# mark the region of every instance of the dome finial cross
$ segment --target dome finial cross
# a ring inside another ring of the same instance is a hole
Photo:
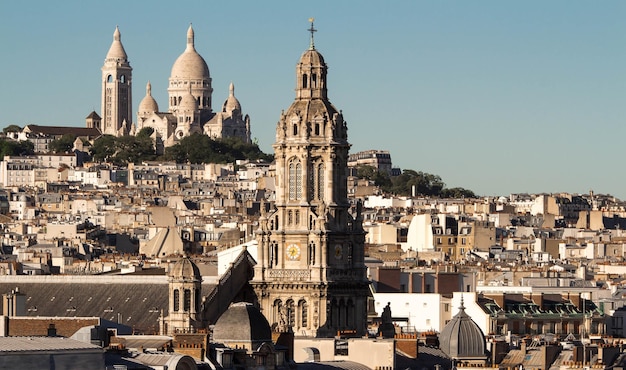
[[[309,18],[309,23],[310,21],[311,25],[309,29],[307,29],[311,34],[310,40],[310,44],[309,48],[310,50],[314,50],[315,49],[314,42],[314,33],[318,31],[314,27],[314,18]]]

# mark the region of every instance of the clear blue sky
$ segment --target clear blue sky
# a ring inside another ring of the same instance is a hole
[[[583,192],[609,193],[626,200],[626,173],[623,162],[626,152],[626,0],[503,1],[295,1],[27,1],[0,1],[0,43],[4,51],[0,60],[0,127],[29,124],[83,126],[85,117],[94,109],[100,114],[101,70],[116,24],[120,27],[123,43],[133,69],[133,101],[135,108],[143,97],[148,79],[161,110],[167,109],[167,85],[172,63],[184,51],[188,24],[194,24],[197,51],[207,60],[213,81],[213,109],[220,109],[232,80],[244,112],[252,117],[252,133],[264,151],[270,152],[280,111],[289,107],[294,98],[295,64],[309,43],[308,17],[315,17],[315,43],[329,66],[328,82],[330,99],[347,119],[352,150],[389,149],[395,166],[440,175],[448,187],[462,186],[482,195],[506,195],[517,192]]]

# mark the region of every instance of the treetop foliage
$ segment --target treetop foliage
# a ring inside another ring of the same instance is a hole
[[[23,129],[19,126],[14,124],[12,124],[2,129],[5,134],[9,132],[21,132],[22,130]]]
[[[367,179],[373,181],[375,185],[381,188],[384,192],[397,195],[406,196],[412,195],[415,188],[415,195],[446,198],[475,198],[476,196],[472,191],[463,188],[457,187],[449,189],[445,188],[445,184],[440,176],[410,169],[406,169],[398,176],[391,177],[388,173],[381,171],[372,166],[363,165],[357,167],[357,177]]]
[[[139,135],[135,136],[129,135],[118,137],[110,135],[103,135],[95,141],[90,151],[94,161],[101,162],[110,162],[119,165],[125,165],[129,163],[138,163],[142,161],[148,161],[156,159],[155,149],[152,141],[149,135]]]
[[[6,156],[25,156],[34,154],[34,146],[32,142],[28,141],[16,141],[4,138],[0,138],[0,161]]]
[[[61,138],[54,140],[48,144],[48,148],[51,152],[56,153],[67,153],[71,151],[74,146],[74,141],[76,140],[76,136],[72,134],[64,134]]]
[[[272,161],[273,157],[262,152],[256,144],[245,143],[237,138],[212,139],[206,135],[196,134],[185,137],[173,146],[166,148],[163,157],[157,157],[151,137],[154,130],[148,127],[140,130],[136,136],[129,135],[120,137],[105,135],[96,140],[91,148],[91,153],[95,162],[110,162],[120,165],[156,160],[174,161],[178,163],[231,163],[238,159],[261,160]]]
[[[208,135],[194,134],[183,138],[180,142],[175,145],[165,149],[164,159],[175,161],[178,163],[229,163],[242,159],[272,161],[274,156],[263,153],[255,143],[245,143],[240,139],[235,137],[216,139],[211,139]]]

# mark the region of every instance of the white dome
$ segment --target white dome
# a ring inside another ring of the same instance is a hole
[[[173,66],[171,72],[171,79],[195,80],[210,79],[210,74],[207,64],[203,58],[196,51],[194,45],[194,32],[191,26],[190,26],[187,33],[187,46],[184,52],[178,57]]]
[[[229,89],[229,96],[225,102],[223,106],[223,111],[226,112],[231,112],[237,109],[240,113],[241,111],[241,107],[240,103],[236,97],[234,95],[234,86],[232,82],[231,83]]]
[[[147,83],[146,92],[146,96],[143,98],[138,107],[138,111],[143,113],[146,112],[158,112],[158,105],[156,101],[151,95],[151,86],[150,82]]]
[[[178,110],[189,111],[196,111],[198,108],[198,103],[195,98],[191,93],[192,92],[187,92],[189,93],[183,95],[181,99],[181,101],[177,108]]]

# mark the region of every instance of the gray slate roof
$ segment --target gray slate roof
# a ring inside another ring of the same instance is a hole
[[[164,316],[168,316],[168,284],[164,278],[162,283],[149,283],[123,282],[124,279],[116,279],[112,282],[107,282],[107,277],[100,277],[101,282],[74,282],[71,278],[64,282],[59,279],[49,282],[29,283],[15,282],[0,282],[0,294],[6,294],[18,288],[20,293],[25,295],[26,301],[26,316],[69,317],[99,317],[126,325],[131,327],[138,333],[158,333],[158,319],[162,311]],[[203,284],[203,294],[207,294],[211,287]],[[26,282],[29,277],[22,279]]]

